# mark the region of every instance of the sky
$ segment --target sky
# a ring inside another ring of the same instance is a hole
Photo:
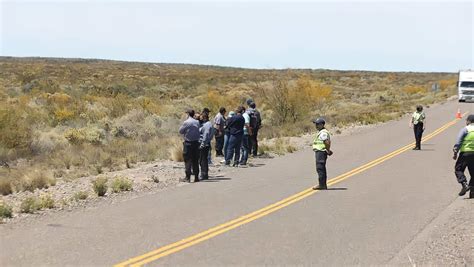
[[[192,1],[115,1],[109,0],[48,2],[35,0],[25,1],[0,0],[0,56],[22,56],[92,58],[161,63],[185,63],[254,68],[297,68],[389,71],[456,72],[461,69],[474,68],[474,0],[461,2],[449,1],[423,1],[419,2],[403,1],[335,1],[331,2],[315,1],[228,1],[214,2]]]

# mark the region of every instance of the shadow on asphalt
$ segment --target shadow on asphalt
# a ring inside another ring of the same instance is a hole
[[[347,190],[347,188],[329,188],[325,190],[320,190],[322,191],[326,191],[333,190],[337,191],[335,190]]]
[[[211,177],[207,180],[202,180],[199,182],[217,182],[221,181],[232,180],[231,178],[227,178],[222,176],[213,176],[215,177]]]

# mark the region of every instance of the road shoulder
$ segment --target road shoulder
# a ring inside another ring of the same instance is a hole
[[[474,220],[474,199],[470,199],[463,197],[454,200],[451,204],[432,221],[403,249],[393,258],[388,263],[389,266],[399,265],[408,266],[406,265],[419,266],[474,266],[474,228],[472,224]]]

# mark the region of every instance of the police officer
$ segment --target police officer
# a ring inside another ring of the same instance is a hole
[[[474,114],[470,114],[467,118],[466,122],[467,126],[463,128],[460,132],[458,136],[457,141],[453,149],[454,154],[453,159],[455,160],[457,159],[455,166],[455,174],[457,178],[457,181],[461,184],[462,188],[460,192],[459,191],[459,196],[464,196],[470,189],[470,198],[474,198],[474,132]],[[463,174],[467,166],[471,177],[468,185],[467,181],[466,176]]]
[[[424,121],[426,117],[426,116],[423,111],[423,107],[419,104],[416,108],[416,110],[412,115],[412,117],[410,121],[410,127],[413,127],[416,143],[415,149],[414,147],[413,150],[421,150],[421,145],[422,135],[425,129],[425,126]]]
[[[331,145],[330,134],[325,128],[325,120],[322,118],[318,118],[313,121],[318,131],[315,138],[313,142],[313,151],[315,152],[316,170],[318,174],[319,181],[319,185],[312,188],[315,190],[323,190],[327,189],[327,178],[326,163],[327,157],[332,155],[334,153],[330,149]]]

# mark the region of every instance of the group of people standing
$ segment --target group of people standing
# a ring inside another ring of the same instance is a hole
[[[214,137],[216,141],[216,157],[224,157],[223,163],[227,166],[246,166],[249,155],[257,156],[258,148],[258,132],[261,127],[261,117],[254,102],[249,100],[246,108],[241,105],[227,115],[226,109],[222,107],[211,124],[209,117],[210,110],[206,108],[199,114],[190,109],[186,111],[188,118],[179,129],[179,133],[183,135],[183,152],[186,172],[185,182],[190,182],[191,174],[195,175],[195,181],[208,179],[208,167],[210,158],[211,142]],[[463,186],[458,195],[463,196],[470,190],[470,198],[474,198],[474,114],[467,116],[466,125],[460,132],[453,150],[454,154],[453,159],[456,160],[455,172],[458,182]],[[316,171],[318,175],[319,184],[313,187],[314,190],[327,190],[327,177],[326,164],[327,158],[333,154],[331,150],[331,135],[325,127],[326,121],[322,118],[318,118],[312,121],[316,127],[317,131],[313,144],[315,155]],[[413,128],[415,137],[415,146],[412,150],[421,150],[422,136],[426,126],[426,116],[420,104],[410,118],[409,126]],[[471,177],[469,183],[464,173],[467,167]],[[198,175],[201,168],[201,176]]]
[[[256,104],[250,98],[247,102],[247,108],[243,106],[239,106],[235,111],[231,111],[227,115],[227,110],[223,107],[220,108],[218,113],[211,122],[209,118],[210,110],[205,107],[201,113],[197,113],[191,109],[185,111],[188,117],[180,127],[179,132],[184,137],[183,148],[183,156],[185,164],[185,177],[182,182],[191,182],[191,175],[195,176],[194,182],[209,179],[208,172],[211,156],[211,141],[215,137],[215,145],[216,157],[221,157],[225,158],[221,162],[228,166],[246,166],[249,155],[256,157],[258,154],[258,132],[262,125],[260,112],[256,108]]]

